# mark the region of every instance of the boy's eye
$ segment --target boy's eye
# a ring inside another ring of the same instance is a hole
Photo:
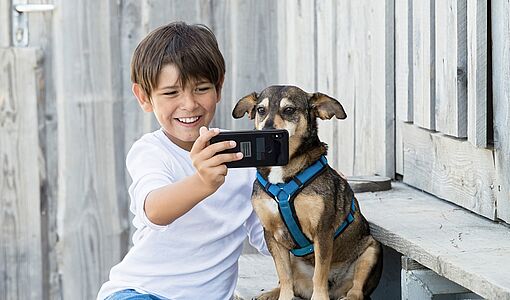
[[[296,110],[294,107],[286,107],[283,111],[283,113],[289,115],[293,114]]]
[[[168,96],[176,96],[178,93],[178,91],[166,91],[168,92],[164,92],[163,95]]]
[[[261,115],[265,114],[266,113],[266,109],[263,107],[258,107],[257,110],[257,112]]]
[[[199,86],[195,88],[195,92],[198,93],[205,93],[209,91],[212,87],[211,85],[202,85],[204,86]]]

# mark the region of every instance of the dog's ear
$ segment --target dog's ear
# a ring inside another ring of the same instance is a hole
[[[324,94],[318,92],[316,93],[310,94],[310,105],[312,109],[312,113],[313,113],[315,117],[319,117],[323,120],[330,119],[334,116],[338,119],[345,119],[347,116],[341,104],[335,99]]]
[[[245,96],[238,101],[234,108],[232,112],[232,116],[237,119],[243,117],[245,113],[248,113],[249,118],[252,119],[255,117],[255,111],[254,109],[256,105],[257,101],[257,94],[254,92],[250,94]]]

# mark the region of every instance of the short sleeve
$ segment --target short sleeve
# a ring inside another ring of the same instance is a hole
[[[144,205],[147,195],[152,191],[171,183],[175,182],[171,167],[169,164],[167,154],[158,146],[142,140],[138,140],[133,146],[127,155],[126,162],[127,169],[132,179],[132,183],[129,188],[129,192],[131,199],[130,211],[141,220],[144,225],[156,230],[164,230],[168,226],[154,224],[148,219],[144,209]]]

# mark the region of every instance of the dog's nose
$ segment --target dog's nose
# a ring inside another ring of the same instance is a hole
[[[265,123],[263,128],[264,130],[271,129],[275,129],[274,124],[274,119],[270,117]]]

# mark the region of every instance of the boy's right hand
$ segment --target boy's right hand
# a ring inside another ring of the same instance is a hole
[[[234,148],[236,145],[235,141],[228,141],[211,144],[209,144],[209,140],[220,132],[218,128],[209,130],[205,127],[201,127],[199,131],[200,135],[195,142],[190,152],[190,157],[200,179],[207,188],[211,189],[211,193],[215,191],[224,183],[228,170],[225,163],[242,159],[243,155],[241,152],[235,153],[230,153],[216,154],[219,152],[229,149]]]

